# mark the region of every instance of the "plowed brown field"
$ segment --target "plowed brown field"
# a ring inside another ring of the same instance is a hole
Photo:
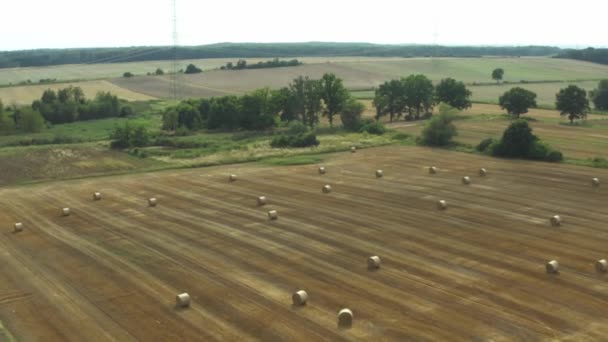
[[[608,277],[595,273],[594,261],[608,256],[607,189],[591,187],[591,176],[608,180],[608,171],[564,165],[503,160],[439,150],[407,147],[388,147],[337,154],[328,159],[326,175],[319,175],[315,166],[266,167],[250,164],[72,181],[0,190],[0,320],[17,340],[53,341],[136,340],[148,341],[211,340],[299,340],[304,341],[377,340],[501,340],[602,339],[608,336]],[[337,328],[337,312],[345,306],[355,313],[352,329]],[[291,307],[291,294],[300,288],[309,292],[309,303],[303,307]],[[187,291],[192,297],[192,307],[180,310],[174,308],[175,294]],[[557,276],[545,274],[544,263],[552,258],[560,261],[561,271]],[[368,271],[366,258],[378,254],[382,259],[381,269]],[[551,228],[549,217],[560,214],[564,225]],[[256,207],[256,196],[266,195],[269,202],[265,207]],[[438,199],[446,199],[449,207],[445,212],[435,209]],[[266,211],[276,208],[280,219],[268,222]],[[12,233],[13,222],[24,222],[24,232]],[[147,207],[147,197],[158,197],[158,207]],[[72,216],[61,217],[61,207],[72,207]],[[427,174],[429,164],[441,168],[437,175]],[[321,192],[322,185],[331,183],[333,190],[329,195]],[[471,175],[472,185],[461,185],[461,176]],[[100,190],[105,198],[93,202],[92,192]],[[477,177],[478,167],[486,167],[489,176]],[[238,181],[229,184],[228,173],[238,174]],[[384,178],[375,179],[374,171],[383,168]]]

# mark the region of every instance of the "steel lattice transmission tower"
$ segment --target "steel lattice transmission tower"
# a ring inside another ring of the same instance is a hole
[[[177,0],[172,0],[172,25],[173,53],[173,57],[171,75],[172,75],[171,84],[172,99],[177,101],[180,97],[179,86],[179,78],[177,53],[178,43],[177,19],[176,2]]]

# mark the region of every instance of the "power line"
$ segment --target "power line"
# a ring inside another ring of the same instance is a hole
[[[176,0],[172,0],[172,10],[173,14],[172,18],[173,32],[172,37],[173,35],[173,50],[172,73],[172,96],[173,100],[179,100],[179,82],[178,77],[179,79],[177,56],[178,38],[177,23]]]

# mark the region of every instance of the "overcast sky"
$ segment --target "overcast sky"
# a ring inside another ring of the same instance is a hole
[[[177,0],[178,38],[179,45],[197,45],[221,42],[299,42],[306,41],[361,42],[405,44],[410,43],[456,45],[551,45],[581,47],[594,46],[608,46],[608,30],[606,23],[608,0],[416,0],[355,0],[347,1],[325,0],[292,1],[286,0]],[[0,21],[0,50],[48,48],[99,47],[151,45],[172,45],[172,0],[7,0]]]

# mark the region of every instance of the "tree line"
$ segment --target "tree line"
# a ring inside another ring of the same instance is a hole
[[[52,124],[60,124],[78,121],[91,120],[113,117],[123,117],[132,114],[132,108],[122,104],[118,97],[108,92],[98,92],[94,98],[90,100],[86,99],[85,95],[80,87],[74,87],[70,86],[56,91],[49,89],[45,90],[39,100],[34,100],[30,108],[41,114],[44,120]]]
[[[195,130],[204,128],[209,129],[229,129],[261,130],[277,126],[280,121],[290,122],[299,121],[312,129],[319,121],[321,116],[326,116],[332,126],[335,115],[340,113],[350,97],[340,78],[328,73],[323,75],[321,79],[312,79],[300,76],[292,81],[288,86],[274,90],[263,88],[242,96],[227,96],[204,99],[191,99],[183,101],[178,105],[167,110],[163,115],[163,129],[168,130],[176,130],[180,128]]]
[[[585,61],[602,64],[608,64],[608,49],[605,48],[601,49],[597,49],[590,47],[586,49],[577,50],[573,49],[564,50],[555,57],[559,58],[563,58],[579,60]]]
[[[590,99],[597,110],[608,111],[608,80],[601,80],[597,88],[593,90],[588,94],[586,90],[575,85],[570,85],[565,88],[560,89],[556,95],[555,106],[562,116],[567,116],[571,123],[576,119],[585,118],[590,109]],[[499,97],[499,105],[511,115],[518,119],[522,115],[528,113],[529,108],[537,108],[536,100],[537,94],[521,87],[514,87]]]
[[[220,67],[221,70],[232,70],[253,69],[270,68],[285,67],[289,67],[296,66],[304,64],[296,59],[286,60],[279,60],[278,58],[274,58],[274,59],[266,61],[260,61],[254,64],[248,64],[245,59],[240,59],[234,64],[231,62],[226,63],[226,65]]]
[[[13,106],[5,107],[0,100],[0,134],[10,134],[20,132],[34,133],[42,131],[48,124],[60,124],[83,120],[90,120],[114,117],[125,117],[133,114],[132,108],[126,105],[114,95],[108,92],[98,92],[94,98],[90,100],[86,98],[81,87],[69,87],[56,90],[46,89],[39,100],[34,100],[30,106]]]
[[[450,78],[443,79],[435,86],[425,75],[420,74],[416,75],[411,75],[405,78],[391,80],[383,83],[376,89],[373,104],[376,110],[376,120],[388,115],[391,122],[395,119],[399,119],[403,116],[406,120],[416,120],[429,117],[431,114],[435,105],[442,102],[461,110],[471,107],[471,97],[472,93],[466,87],[464,83]]]
[[[0,68],[9,68],[69,64],[130,62],[179,59],[226,58],[265,58],[279,56],[292,57],[315,56],[358,56],[381,57],[465,57],[498,56],[544,56],[555,55],[561,51],[558,47],[540,46],[500,47],[464,46],[408,45],[396,45],[361,43],[333,43],[312,42],[308,43],[225,43],[175,48],[171,46],[157,47],[88,48],[64,49],[46,49],[0,52]]]

